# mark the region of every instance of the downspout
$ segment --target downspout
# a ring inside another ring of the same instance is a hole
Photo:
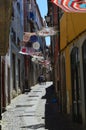
[[[59,93],[58,91],[59,104],[59,111],[62,111],[61,98],[61,73],[60,69],[61,71],[60,66],[60,11],[58,7],[58,72],[59,80],[57,85],[58,87],[58,89]]]

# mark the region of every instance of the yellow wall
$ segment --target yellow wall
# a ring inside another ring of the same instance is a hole
[[[66,71],[66,83],[67,99],[67,112],[70,113],[72,104],[72,100],[71,87],[71,72],[70,57],[70,48],[71,47],[67,46],[70,41],[71,45],[72,43],[71,41],[81,34],[82,32],[86,31],[86,13],[64,13],[64,14],[61,19],[60,24],[60,46],[61,52],[63,48],[64,49],[63,52],[65,53],[65,57]]]
[[[86,31],[86,13],[64,13],[64,14],[61,19],[60,24],[60,48],[62,49],[66,46],[68,42],[70,42],[74,39],[80,34],[84,31]]]
[[[70,111],[72,104],[72,99],[71,95],[72,97],[71,92],[71,73],[70,70],[71,70],[70,66],[71,68],[70,63],[70,53],[69,48],[68,46],[65,50],[65,54],[66,58],[65,60],[66,72],[66,83],[67,97],[67,112],[70,113],[71,109]]]

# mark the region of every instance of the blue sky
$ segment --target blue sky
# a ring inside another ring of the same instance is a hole
[[[42,17],[44,18],[47,14],[47,0],[36,0],[38,4],[41,14]]]
[[[39,7],[40,13],[41,11],[41,15],[44,19],[47,14],[47,10],[48,12],[47,7],[47,0],[36,0]],[[50,45],[50,37],[46,37],[46,45]]]

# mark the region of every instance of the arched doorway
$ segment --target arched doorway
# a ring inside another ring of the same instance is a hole
[[[81,102],[81,90],[80,75],[80,62],[79,55],[79,51],[77,47],[73,48],[73,49],[71,53],[71,79],[72,93],[72,110],[73,120],[77,122],[82,122],[82,117]]]
[[[82,47],[82,53],[83,65],[83,71],[84,83],[84,88],[85,100],[85,117],[86,115],[86,40],[85,40]]]
[[[62,93],[61,97],[62,107],[62,112],[66,113],[67,111],[67,100],[66,87],[66,77],[65,64],[65,60],[64,56],[62,56],[61,63],[61,95]]]
[[[6,94],[5,81],[5,62],[6,61],[2,60],[2,77],[1,75],[2,79],[2,111],[3,113],[6,109]]]

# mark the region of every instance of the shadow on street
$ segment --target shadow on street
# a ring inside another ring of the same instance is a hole
[[[52,84],[50,87],[46,88],[46,95],[45,95],[41,98],[45,99],[44,98],[46,99],[45,110],[45,128],[49,130],[78,130],[76,129],[80,130],[84,130],[86,129],[82,128],[81,124],[77,124],[73,122],[72,121],[67,114],[62,114],[64,113],[59,112],[58,100],[54,91],[54,87]]]
[[[2,130],[2,126],[0,124],[0,130]]]

